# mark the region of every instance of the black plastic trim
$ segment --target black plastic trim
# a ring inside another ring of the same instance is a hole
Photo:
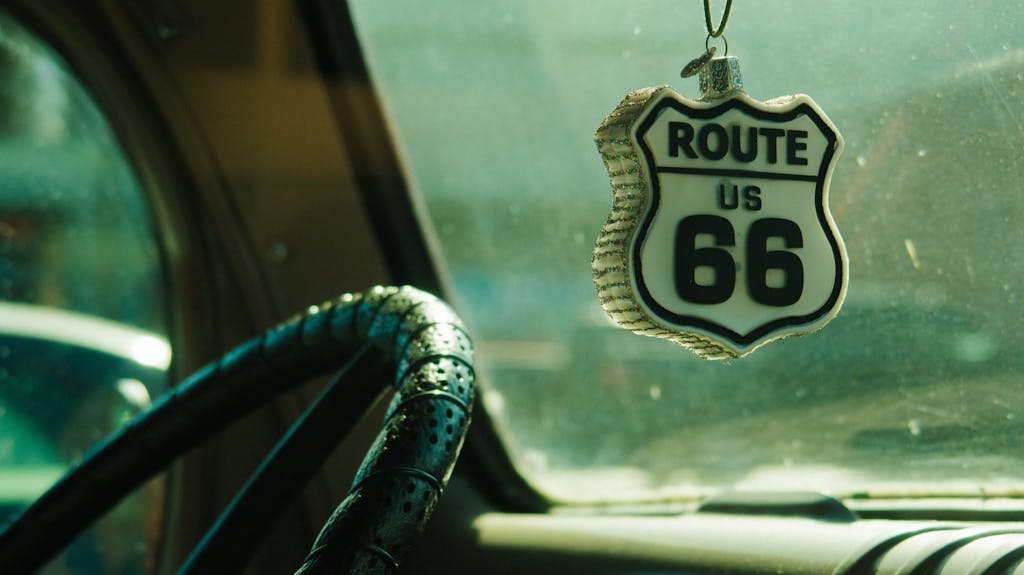
[[[321,77],[330,90],[330,101],[340,135],[351,158],[350,162],[362,201],[368,213],[377,241],[385,255],[392,283],[413,285],[436,294],[441,286],[432,256],[424,239],[424,229],[416,214],[383,110],[372,83],[357,36],[354,23],[346,2],[339,0],[297,0],[297,6]]]
[[[830,496],[814,492],[726,492],[707,499],[696,510],[701,513],[709,513],[772,516],[798,516],[836,522],[852,522],[857,520],[858,516],[840,501]]]
[[[364,58],[351,12],[345,0],[297,0],[296,4],[321,76],[329,89],[338,132],[352,158],[349,164],[354,168],[360,194],[393,282],[411,284],[446,298],[443,282],[427,240],[428,228],[420,221],[381,104]],[[458,470],[474,480],[475,485],[502,511],[545,512],[553,505],[520,475],[481,402],[482,391],[476,398],[475,416]]]

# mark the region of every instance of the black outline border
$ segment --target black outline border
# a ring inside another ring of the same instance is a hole
[[[828,314],[837,304],[844,282],[843,260],[836,236],[825,215],[824,194],[825,182],[836,152],[838,135],[812,106],[805,102],[785,112],[761,110],[736,97],[711,108],[692,108],[676,98],[674,92],[670,91],[647,112],[642,123],[635,130],[635,139],[642,152],[647,165],[652,195],[650,207],[641,225],[633,246],[633,278],[644,304],[661,319],[682,327],[694,327],[722,337],[745,348],[774,331],[789,326],[809,324]],[[641,249],[647,238],[647,233],[658,207],[660,198],[660,173],[644,137],[666,108],[671,108],[689,118],[704,120],[713,119],[735,108],[758,120],[774,123],[790,122],[802,114],[808,116],[826,138],[828,143],[817,175],[815,193],[816,213],[831,246],[837,270],[836,279],[830,296],[824,305],[810,314],[799,316],[787,316],[757,327],[744,335],[698,317],[680,315],[670,311],[654,301],[642,279]]]

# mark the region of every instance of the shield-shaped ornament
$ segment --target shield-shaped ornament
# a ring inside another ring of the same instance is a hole
[[[829,181],[843,142],[836,127],[807,95],[795,95],[764,102],[755,100],[741,90],[735,58],[715,58],[701,72],[702,99],[688,99],[669,87],[646,88],[629,94],[598,128],[595,139],[611,180],[614,204],[596,245],[592,266],[595,282],[603,308],[617,324],[641,334],[668,338],[709,359],[743,356],[771,340],[818,330],[838,313],[846,293],[848,265],[845,247],[828,208]]]

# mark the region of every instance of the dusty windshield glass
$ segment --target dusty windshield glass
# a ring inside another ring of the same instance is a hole
[[[1019,493],[1024,466],[1017,449],[1023,432],[1022,288],[1024,219],[1024,19],[1017,3],[912,2],[736,2],[728,30],[730,54],[741,59],[747,92],[761,100],[801,91],[812,96],[838,126],[846,141],[831,187],[831,209],[850,254],[848,301],[838,317],[821,332],[770,344],[747,358],[709,363],[668,342],[633,335],[607,322],[595,296],[590,273],[591,250],[612,203],[609,181],[591,138],[599,122],[630,89],[665,84],[696,97],[697,81],[679,79],[678,70],[703,49],[705,31],[700,3],[508,2],[375,3],[356,0],[352,5],[363,43],[415,190],[421,195],[438,238],[457,304],[477,340],[488,405],[521,472],[546,495],[568,501],[706,495],[726,488],[811,489],[842,495]]]

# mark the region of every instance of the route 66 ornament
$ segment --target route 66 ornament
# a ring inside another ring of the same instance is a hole
[[[592,262],[593,277],[604,311],[619,325],[640,334],[669,339],[708,359],[741,357],[772,340],[816,331],[837,315],[845,297],[849,273],[845,247],[828,208],[829,181],[844,142],[835,126],[807,95],[788,96],[764,102],[754,100],[743,91],[738,62],[734,57],[709,58],[699,63],[701,98],[694,101],[665,86],[632,91],[599,126],[594,138],[606,166],[613,193],[612,210],[597,241]]]

